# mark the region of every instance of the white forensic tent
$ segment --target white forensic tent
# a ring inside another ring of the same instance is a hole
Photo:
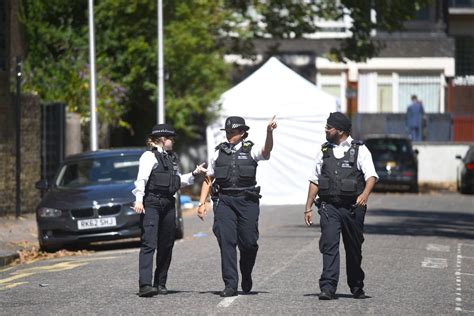
[[[324,127],[329,113],[336,111],[336,98],[324,92],[286,66],[273,56],[260,68],[239,84],[222,94],[220,117],[211,125],[207,129],[207,137],[208,157],[212,157],[218,144],[226,140],[224,131],[220,131],[227,116],[241,116],[245,118],[246,124],[250,127],[248,139],[252,141],[258,146],[264,146],[267,124],[275,114],[278,126],[274,133],[274,144],[270,160],[260,162],[257,171],[257,185],[261,186],[261,204],[274,205],[293,204],[304,204],[306,200],[308,187],[308,180],[314,167],[314,160],[317,152],[325,141]]]

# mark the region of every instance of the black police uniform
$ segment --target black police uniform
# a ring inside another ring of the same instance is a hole
[[[234,151],[229,143],[223,143],[216,147],[219,152],[215,163],[214,174],[215,180],[213,186],[214,218],[213,231],[218,241],[221,253],[221,260],[222,274],[225,287],[236,290],[238,285],[237,257],[236,246],[238,246],[240,253],[240,268],[243,279],[249,280],[254,266],[258,249],[257,241],[259,236],[258,228],[259,208],[259,188],[255,188],[257,163],[251,156],[252,142],[244,140],[240,149]]]
[[[347,281],[352,293],[358,290],[362,290],[364,286],[364,272],[361,267],[362,256],[363,228],[366,206],[355,206],[357,198],[363,191],[365,187],[365,181],[363,173],[357,167],[358,147],[364,143],[360,141],[352,141],[350,148],[341,159],[335,158],[332,145],[328,143],[323,144],[322,148],[323,156],[323,162],[321,170],[321,175],[318,182],[318,193],[320,201],[319,209],[320,217],[321,235],[319,245],[320,251],[323,255],[323,269],[319,283],[321,291],[334,294],[338,286],[340,264],[339,249],[340,233],[342,233],[343,241],[346,252]]]
[[[141,230],[141,246],[139,256],[139,286],[152,285],[152,279],[153,257],[157,248],[156,267],[153,282],[153,286],[165,286],[167,279],[167,275],[170,264],[175,239],[176,223],[176,215],[174,194],[179,190],[181,182],[180,176],[178,174],[178,158],[173,154],[169,154],[164,151],[160,153],[154,147],[153,152],[158,162],[157,167],[152,170],[145,188],[144,204],[145,212],[141,214],[140,220]]]

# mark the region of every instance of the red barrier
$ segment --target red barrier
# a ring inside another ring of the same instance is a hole
[[[453,115],[453,125],[454,141],[474,141],[474,115],[461,116]]]

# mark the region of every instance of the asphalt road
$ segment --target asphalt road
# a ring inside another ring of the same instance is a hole
[[[405,194],[372,194],[366,218],[363,266],[366,273],[366,292],[370,298],[363,300],[353,299],[346,284],[344,254],[341,249],[341,277],[337,293],[339,299],[331,301],[318,301],[318,279],[323,264],[318,248],[320,226],[306,227],[303,222],[303,206],[265,206],[261,208],[260,227],[260,248],[254,273],[254,288],[251,294],[222,299],[217,293],[224,288],[221,278],[218,245],[211,231],[212,213],[201,223],[192,213],[185,217],[186,238],[176,243],[168,281],[169,295],[150,298],[139,298],[137,277],[138,249],[132,247],[98,251],[88,256],[53,259],[0,270],[0,315],[105,314],[167,314],[208,315],[221,314],[288,315],[335,314],[412,315],[428,314],[445,315],[474,313],[474,197],[452,193],[423,195]]]

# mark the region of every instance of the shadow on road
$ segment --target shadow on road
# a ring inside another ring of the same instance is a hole
[[[98,242],[88,243],[81,243],[69,245],[65,245],[65,249],[74,251],[77,250],[99,251],[105,251],[122,249],[131,249],[140,247],[140,239],[129,239],[131,240],[119,241]]]
[[[367,234],[407,235],[420,236],[436,236],[454,238],[474,239],[474,215],[460,212],[437,212],[410,210],[378,209],[368,210],[366,218],[366,223],[363,231]],[[375,223],[373,220],[367,220],[370,216],[370,219],[375,218]]]
[[[389,235],[429,236],[434,236],[465,239],[474,239],[474,214],[468,214],[464,212],[451,212],[428,211],[386,209],[369,209],[365,219],[364,234]],[[320,230],[319,223],[319,219],[314,220],[312,228]],[[298,227],[307,227],[302,225]]]

